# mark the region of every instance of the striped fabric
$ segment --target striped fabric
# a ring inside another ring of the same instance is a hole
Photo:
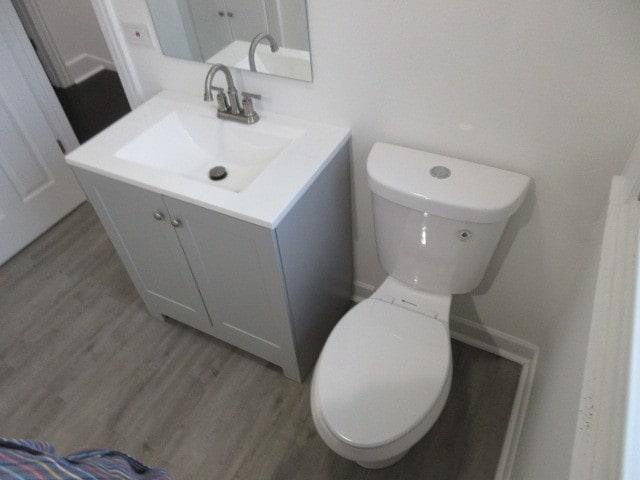
[[[55,455],[54,447],[48,443],[30,440],[5,439],[0,437],[0,479],[5,480],[170,480],[171,478],[167,471],[163,469],[152,469],[123,453],[109,450],[88,450],[64,457]]]

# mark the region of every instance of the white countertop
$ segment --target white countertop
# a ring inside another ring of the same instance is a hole
[[[239,192],[230,191],[204,182],[119,158],[116,153],[148,128],[174,112],[184,112],[193,115],[199,115],[221,122],[229,121],[216,119],[216,104],[203,102],[200,98],[174,92],[163,91],[66,156],[67,162],[72,166],[100,174],[136,186],[191,203],[269,228],[275,228],[280,220],[302,195],[332,157],[350,139],[350,132],[347,128],[309,122],[259,110],[262,122],[305,130],[303,134],[295,139],[245,188]],[[241,127],[251,129],[252,124]]]

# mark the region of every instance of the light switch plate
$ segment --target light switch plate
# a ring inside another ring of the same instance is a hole
[[[130,44],[136,45],[140,45],[148,47],[154,47],[150,31],[148,26],[144,24],[122,22],[122,26],[127,40]]]

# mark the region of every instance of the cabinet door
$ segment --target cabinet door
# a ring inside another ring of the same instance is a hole
[[[264,0],[225,0],[227,5],[227,11],[233,39],[251,42],[256,35],[260,33],[268,33],[266,6]]]
[[[202,330],[211,332],[211,325],[198,289],[183,252],[174,228],[170,223],[170,218],[163,203],[161,195],[97,175],[76,169],[76,173],[110,237],[138,291],[153,315],[165,315]]]
[[[282,274],[273,231],[215,212],[180,201],[165,197],[165,202],[172,217],[182,220],[182,228],[176,229],[210,315],[215,336],[283,367],[286,375],[297,376],[289,370],[295,367],[293,344]]]
[[[208,61],[208,59],[233,42],[233,39],[230,26],[227,17],[227,9],[224,0],[187,0],[191,16],[193,26],[204,61]],[[222,11],[222,15],[218,14]],[[162,4],[167,3],[163,1]]]

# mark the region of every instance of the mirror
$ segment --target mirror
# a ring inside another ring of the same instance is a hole
[[[310,51],[306,5],[305,0],[146,0],[164,55],[172,57],[210,63],[220,63],[232,67],[312,82]]]

